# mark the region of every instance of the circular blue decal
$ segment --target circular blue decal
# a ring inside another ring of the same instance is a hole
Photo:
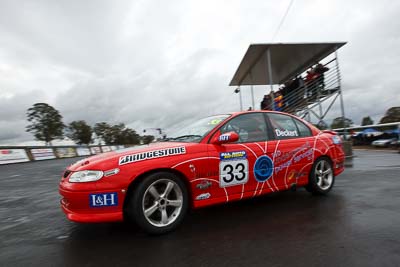
[[[254,166],[254,173],[256,180],[260,182],[264,182],[269,179],[272,175],[273,171],[273,162],[270,157],[266,156],[262,156],[258,158],[257,159]]]

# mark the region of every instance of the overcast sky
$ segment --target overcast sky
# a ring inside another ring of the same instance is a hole
[[[27,109],[37,102],[47,102],[61,112],[65,123],[82,119],[92,124],[102,121],[113,123],[123,122],[141,133],[143,128],[153,127],[167,128],[186,119],[239,110],[239,98],[228,85],[249,44],[270,42],[290,0],[276,1],[271,0],[247,1],[149,1],[101,1],[97,0],[89,1],[32,1],[0,0],[0,144],[16,144],[33,139],[32,135],[25,132]],[[400,82],[400,1],[295,0],[274,42],[318,42],[345,41],[349,42],[339,52],[346,113],[355,123],[360,123],[362,116],[369,115],[377,122],[390,106],[400,106],[399,86]],[[269,91],[267,85],[255,88],[257,108],[264,94]],[[250,91],[243,88],[245,107],[251,106]],[[330,119],[340,114],[333,112]]]

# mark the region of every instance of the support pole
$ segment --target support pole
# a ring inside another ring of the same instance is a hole
[[[335,60],[337,72],[338,83],[340,98],[341,113],[344,123],[345,121],[345,114],[343,98],[341,83],[340,69],[339,67],[338,56],[337,49],[335,50],[335,54],[336,62]],[[344,128],[344,139],[346,139],[346,134],[347,130],[345,126]],[[346,125],[342,125],[344,126]]]
[[[326,118],[325,117],[335,102],[337,98],[339,95],[340,94],[336,94],[336,95],[333,100],[329,105],[323,115],[322,118]]]
[[[272,68],[271,57],[270,53],[270,49],[268,48],[266,52],[267,54],[267,60],[268,72],[270,84],[271,93],[270,91],[271,101],[271,110],[275,110],[274,103],[273,85]]]
[[[254,94],[253,85],[251,85],[251,89],[252,103],[252,110],[255,110],[255,103]]]
[[[243,111],[243,107],[242,98],[241,88],[239,88],[239,92],[240,104],[240,111]]]
[[[255,101],[254,96],[253,83],[253,79],[252,72],[250,72],[251,84],[251,89],[252,105],[252,110],[255,110]]]
[[[318,88],[317,95],[319,110],[319,120],[318,124],[320,124],[323,120],[322,121],[323,112],[321,102],[320,96],[321,98],[320,92],[321,88]]]

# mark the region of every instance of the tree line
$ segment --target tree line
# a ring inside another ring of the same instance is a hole
[[[386,111],[384,116],[380,119],[379,124],[389,123],[394,122],[400,122],[400,107],[391,107]],[[353,121],[348,118],[338,117],[333,120],[331,125],[331,129],[344,128],[350,127],[353,123]],[[374,124],[374,122],[369,115],[365,117],[363,117],[361,122],[361,126],[372,125]]]
[[[46,103],[37,103],[27,110],[27,119],[30,123],[26,128],[27,131],[33,134],[36,140],[45,142],[50,145],[52,141],[56,139],[61,139],[67,136],[76,143],[80,145],[84,144],[87,145],[94,142],[94,134],[99,142],[103,141],[107,145],[125,145],[148,144],[154,140],[154,136],[150,135],[139,135],[135,130],[128,127],[123,123],[112,125],[106,122],[101,122],[97,123],[92,126],[88,125],[85,120],[79,120],[73,121],[66,125],[62,122],[63,117],[58,110]]]
[[[53,107],[45,103],[37,103],[27,110],[27,119],[30,123],[26,128],[27,131],[32,133],[36,140],[43,141],[50,145],[53,139],[60,139],[67,136],[79,145],[86,144],[91,144],[94,140],[93,136],[95,135],[98,141],[102,141],[107,145],[123,145],[127,144],[134,145],[143,143],[148,144],[154,140],[154,136],[150,135],[145,135],[141,136],[133,129],[129,128],[123,123],[112,125],[106,122],[95,123],[93,127],[89,125],[83,120],[72,121],[67,126],[63,123],[61,114]],[[379,123],[400,122],[400,107],[390,107],[380,121]],[[350,127],[354,122],[348,118],[338,117],[333,120],[330,126],[331,129]],[[362,119],[361,125],[371,125],[375,122],[368,116]],[[321,129],[327,129],[328,125],[315,125]]]

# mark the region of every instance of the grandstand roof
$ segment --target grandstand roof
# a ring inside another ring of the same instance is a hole
[[[347,43],[345,42],[335,42],[331,43],[289,43],[259,44],[251,44],[243,58],[230,83],[229,86],[252,85],[258,85],[281,84],[293,77],[304,72],[312,65],[317,63]],[[268,51],[270,52],[271,62],[272,80],[270,80],[268,62]]]

